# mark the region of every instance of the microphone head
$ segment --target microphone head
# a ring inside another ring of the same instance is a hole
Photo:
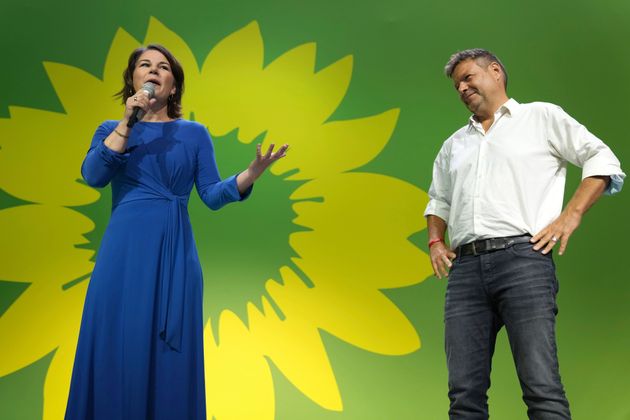
[[[149,98],[153,98],[155,93],[155,84],[151,82],[148,82],[144,83],[141,89],[147,92],[149,96]]]

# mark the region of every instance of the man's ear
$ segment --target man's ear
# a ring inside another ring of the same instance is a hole
[[[491,62],[489,66],[489,69],[495,78],[495,80],[500,81],[503,76],[503,72],[500,65],[496,62]]]

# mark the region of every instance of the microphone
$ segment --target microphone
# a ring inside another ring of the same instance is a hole
[[[144,117],[145,112],[140,106],[135,106],[131,116],[126,126],[130,128],[138,121]],[[149,99],[151,99],[154,97],[155,91],[155,84],[151,82],[145,82],[141,88],[143,90],[148,93]]]

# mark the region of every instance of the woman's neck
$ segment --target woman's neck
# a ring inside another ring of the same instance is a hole
[[[156,107],[151,107],[142,119],[142,121],[147,122],[162,122],[174,120],[169,117],[167,105],[160,106],[156,103]]]

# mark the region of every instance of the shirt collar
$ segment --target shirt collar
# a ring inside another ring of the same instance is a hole
[[[518,112],[518,109],[520,105],[515,99],[511,98],[501,106],[497,112],[502,111],[500,112],[505,113],[507,112],[510,116],[514,116],[514,114]]]
[[[495,113],[495,120],[498,120],[499,117],[506,114],[510,116],[514,116],[514,114],[518,112],[518,109],[520,105],[515,99],[511,98],[498,108],[498,109]],[[474,118],[474,114],[469,117],[469,129],[473,129],[475,127],[479,127],[482,125]]]

